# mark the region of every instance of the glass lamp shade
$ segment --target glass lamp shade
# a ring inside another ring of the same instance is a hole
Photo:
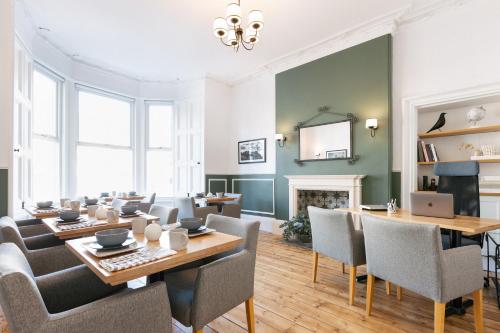
[[[258,10],[251,10],[249,14],[249,26],[253,29],[257,30],[261,30],[263,27],[263,22],[264,20],[262,11]]]
[[[275,140],[278,141],[283,141],[284,135],[282,134],[275,134]]]
[[[226,11],[226,20],[229,25],[232,26],[240,25],[241,23],[241,7],[236,3],[231,3],[227,6]]]
[[[215,19],[213,25],[213,29],[214,35],[218,38],[224,38],[227,34],[227,26],[226,21],[224,18],[220,17]]]
[[[238,43],[237,37],[236,35],[236,31],[234,29],[230,29],[227,35],[227,44],[229,44],[233,46],[236,46]]]
[[[245,31],[245,42],[252,44],[254,44],[258,42],[259,40],[259,38],[256,30],[249,28]]]
[[[367,119],[365,125],[367,129],[377,129],[378,127],[378,123],[377,119],[373,118],[369,119]]]

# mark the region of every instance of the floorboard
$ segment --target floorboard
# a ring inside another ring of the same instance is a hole
[[[433,302],[409,291],[404,291],[402,301],[397,301],[394,287],[391,296],[386,296],[384,281],[377,281],[375,287],[373,313],[369,318],[365,314],[365,293],[366,285],[362,283],[356,284],[356,298],[353,306],[348,306],[348,274],[342,274],[340,263],[320,255],[317,284],[311,283],[311,250],[286,243],[280,237],[266,233],[260,233],[256,267],[254,304],[255,308],[256,332],[261,333],[285,332],[289,333],[334,332],[372,333],[379,332],[390,333],[413,332],[433,333]],[[243,304],[216,319],[204,328],[204,333],[243,333],[247,331],[245,308]],[[500,332],[500,312],[496,304],[494,287],[484,291],[484,312],[485,332]],[[453,316],[446,319],[445,328],[446,333],[457,333],[474,332],[473,317],[469,309],[464,316]],[[192,331],[174,320],[173,324],[173,333],[187,333]],[[8,333],[8,327],[0,311],[0,333]],[[130,286],[139,287],[145,283],[141,280],[132,282]],[[358,274],[364,274],[364,269],[360,268]]]

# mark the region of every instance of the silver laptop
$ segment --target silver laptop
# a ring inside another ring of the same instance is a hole
[[[412,192],[411,195],[411,214],[424,216],[444,218],[455,218],[454,211],[453,195],[446,193],[440,193]]]

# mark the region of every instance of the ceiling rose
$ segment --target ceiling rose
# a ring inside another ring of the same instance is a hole
[[[243,28],[241,12],[240,1],[230,3],[226,8],[226,17],[219,17],[214,20],[213,27],[214,35],[226,46],[232,47],[237,52],[241,46],[247,50],[252,50],[254,46],[259,40],[259,34],[263,26],[263,13],[259,10],[253,10],[248,13],[248,26]]]

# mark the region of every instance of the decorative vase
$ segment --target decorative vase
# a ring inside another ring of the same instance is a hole
[[[107,219],[107,211],[108,211],[105,207],[101,206],[96,210],[95,217],[99,220]]]
[[[144,233],[145,236],[148,241],[158,241],[160,238],[162,233],[162,229],[160,225],[154,222],[150,224],[145,228]]]
[[[478,106],[480,107],[475,107],[469,110],[466,115],[467,120],[470,124],[470,128],[478,127],[478,122],[480,121],[484,118],[486,114],[486,109],[482,106]]]

